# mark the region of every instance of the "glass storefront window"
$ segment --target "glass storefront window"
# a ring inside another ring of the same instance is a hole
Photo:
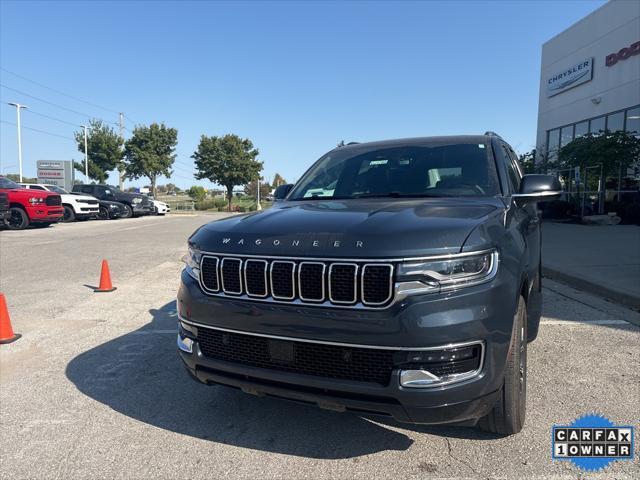
[[[624,130],[624,112],[616,112],[618,113],[611,114],[607,116],[607,130],[612,132]]]
[[[547,151],[547,161],[555,161],[557,158],[559,143],[559,137],[560,129],[556,129],[548,131]]]
[[[596,134],[596,136],[599,132],[603,132],[605,129],[605,117],[603,116],[604,117],[599,117],[591,120],[590,123],[590,133]]]
[[[626,131],[631,133],[635,133],[636,135],[640,135],[640,106],[626,111]]]
[[[586,121],[575,124],[575,138],[581,137],[585,135],[589,132],[589,121]]]
[[[562,127],[560,135],[560,147],[562,147],[566,145],[572,141],[573,139],[573,125],[568,126]]]

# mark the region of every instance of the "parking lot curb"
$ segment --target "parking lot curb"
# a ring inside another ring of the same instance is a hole
[[[574,275],[569,274],[553,267],[543,266],[542,271],[544,277],[564,283],[583,291],[597,295],[605,299],[625,306],[640,312],[640,297],[617,291]]]

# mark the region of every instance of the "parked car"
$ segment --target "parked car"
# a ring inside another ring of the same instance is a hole
[[[58,186],[50,184],[38,184],[20,183],[21,187],[33,190],[48,191],[60,194],[64,211],[62,222],[71,222],[75,220],[86,220],[93,217],[97,217],[99,210],[98,200],[94,197],[86,195],[80,195],[72,194]]]
[[[9,207],[8,193],[4,192],[0,192],[0,226],[4,226],[9,219],[11,215]]]
[[[157,215],[162,215],[162,216],[168,213],[170,213],[170,209],[169,205],[164,202],[157,200],[152,196],[148,196],[153,203],[154,207],[154,214]]]
[[[30,225],[39,226],[47,226],[60,220],[63,216],[64,210],[61,203],[61,198],[59,194],[46,191],[41,191],[24,189],[18,184],[5,177],[0,177],[0,192],[6,193],[8,197],[10,213],[10,217],[7,221],[6,224],[9,229],[17,230],[26,228]]]
[[[535,202],[555,197],[561,188],[556,178],[544,175],[523,175],[514,150],[498,135],[488,132],[482,135],[406,139],[349,145],[335,149],[319,159],[295,185],[278,191],[279,202],[266,211],[227,218],[201,226],[189,239],[177,300],[179,353],[190,375],[200,383],[230,385],[245,392],[312,403],[329,410],[384,414],[408,423],[476,425],[505,436],[520,431],[525,419],[527,371],[527,343],[536,337],[540,323],[541,289],[541,230]]]
[[[120,218],[127,213],[127,211],[124,204],[117,202],[110,201],[104,200],[98,200],[99,204],[99,212],[97,216],[98,219],[103,220],[115,219]]]
[[[79,184],[73,186],[73,192],[76,192],[91,195],[101,200],[114,201],[123,204],[125,211],[121,218],[128,218],[134,216],[138,216],[147,215],[153,213],[153,202],[145,195],[134,193],[122,192],[116,187],[109,185],[101,185]]]

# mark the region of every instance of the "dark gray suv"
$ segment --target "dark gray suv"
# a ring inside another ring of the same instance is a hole
[[[541,293],[541,226],[535,202],[559,195],[560,186],[555,178],[543,175],[523,175],[511,146],[490,131],[484,135],[406,139],[348,145],[334,149],[318,160],[294,186],[279,187],[272,209],[209,223],[192,234],[177,300],[179,320],[178,349],[191,377],[201,382],[231,386],[256,395],[266,395],[310,403],[331,410],[386,415],[411,423],[476,425],[505,436],[520,431],[525,419],[527,342],[536,338],[540,319]]]

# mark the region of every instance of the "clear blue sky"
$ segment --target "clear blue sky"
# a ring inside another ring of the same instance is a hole
[[[192,155],[201,135],[233,133],[250,138],[259,149],[267,179],[278,171],[288,180],[296,180],[313,161],[341,140],[358,141],[417,136],[497,131],[520,152],[531,150],[535,142],[541,44],[601,5],[602,1],[575,1],[487,2],[478,0],[469,2],[241,3],[187,2],[56,2],[0,1],[0,82],[8,87],[85,114],[117,123],[119,110],[127,116],[126,126],[131,130],[133,122],[161,121],[179,130],[178,160],[172,181],[182,187],[210,183],[194,181]],[[0,91],[0,132],[2,173],[17,173],[16,126],[14,108],[6,105],[6,101],[20,101],[33,109],[23,113],[23,125],[63,136],[57,137],[27,129],[23,130],[24,175],[35,176],[36,159],[82,159],[72,138],[75,124],[86,122],[86,117],[2,87]],[[114,111],[108,111],[64,96],[5,71],[12,72]],[[62,119],[71,125],[36,114]]]

